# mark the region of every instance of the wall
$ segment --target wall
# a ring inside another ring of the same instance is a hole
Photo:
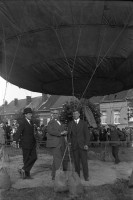
[[[39,111],[35,112],[39,115],[40,120],[44,119],[43,120],[44,125],[48,124],[47,123],[48,117],[49,119],[51,117],[51,113],[49,112],[40,112]]]
[[[114,111],[117,111],[117,109],[120,113],[120,124],[116,125],[121,129],[128,126],[127,108],[127,104],[126,100],[125,102],[117,102],[113,101],[115,102],[105,102],[100,104],[100,112],[105,111],[106,111],[107,115],[107,124],[114,124]]]

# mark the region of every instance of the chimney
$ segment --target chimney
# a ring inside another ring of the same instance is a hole
[[[31,96],[26,96],[26,105],[30,104],[32,101]]]
[[[14,106],[18,106],[18,99],[16,97],[14,100]]]
[[[5,99],[4,105],[7,106],[8,104],[8,103]]]

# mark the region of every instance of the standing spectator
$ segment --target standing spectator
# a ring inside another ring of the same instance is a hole
[[[111,140],[110,133],[110,128],[107,128],[107,141],[110,141]]]
[[[76,109],[73,113],[73,121],[70,122],[68,126],[68,132],[70,139],[73,156],[74,162],[75,170],[78,174],[80,177],[80,162],[81,160],[83,171],[83,173],[85,181],[88,181],[89,179],[88,164],[87,153],[89,141],[89,136],[87,123],[84,121],[80,119],[80,112],[77,110]]]
[[[9,126],[7,121],[4,126],[3,127],[3,128],[5,132],[5,141],[6,145],[10,145],[11,135],[11,133],[12,129],[10,125]]]
[[[11,141],[13,141],[13,136],[16,132],[19,125],[17,122],[17,120],[14,120],[12,126]]]
[[[56,179],[55,178],[56,170],[58,170],[61,164],[62,159],[64,151],[65,141],[64,135],[68,134],[67,133],[67,131],[65,131],[65,125],[62,124],[59,120],[59,111],[57,110],[55,110],[51,113],[53,114],[52,118],[49,122],[47,126],[47,137],[46,148],[47,146],[50,150],[53,156],[52,173],[52,180]],[[64,170],[66,170],[65,168]]]
[[[21,123],[20,123],[18,128],[16,132],[13,137],[14,141],[13,142],[13,146],[15,146],[18,142],[21,136],[21,141],[23,156],[23,161],[24,165],[20,171],[19,171],[22,176],[22,178],[27,179],[31,179],[30,172],[30,171],[34,164],[37,159],[36,146],[36,142],[34,134],[34,126],[32,121],[31,120],[32,116],[32,112],[31,108],[25,108],[23,114],[24,114],[24,118]]]
[[[5,145],[5,134],[3,129],[4,128],[0,126],[0,148],[1,146],[1,145]]]
[[[88,131],[90,142],[92,141],[92,143],[90,143],[90,146],[94,147],[93,141],[94,141],[93,128],[91,125],[89,128],[88,126]]]
[[[115,160],[115,164],[118,164],[120,161],[118,153],[119,153],[119,148],[120,142],[119,144],[120,138],[120,137],[119,133],[117,129],[114,125],[110,125],[110,134],[111,142],[112,150],[112,154]]]

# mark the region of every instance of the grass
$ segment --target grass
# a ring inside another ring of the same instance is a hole
[[[69,195],[69,193],[55,193],[51,187],[43,187],[24,189],[19,190],[13,189],[12,189],[8,191],[4,191],[2,194],[3,198],[2,200],[46,200],[66,200],[70,199],[83,200],[133,200],[133,189],[130,189],[129,190],[127,181],[122,180],[118,180],[115,184],[109,185],[97,186],[85,187],[84,189],[84,193],[80,196],[75,198],[71,198]]]

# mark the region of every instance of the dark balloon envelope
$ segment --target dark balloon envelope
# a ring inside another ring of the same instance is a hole
[[[8,81],[18,86],[32,91],[51,94],[64,95],[74,95],[80,97],[87,97],[110,94],[133,88],[133,1],[115,1],[65,0],[53,0],[49,1],[37,0],[11,0],[13,1],[5,0],[0,3],[0,75]]]

